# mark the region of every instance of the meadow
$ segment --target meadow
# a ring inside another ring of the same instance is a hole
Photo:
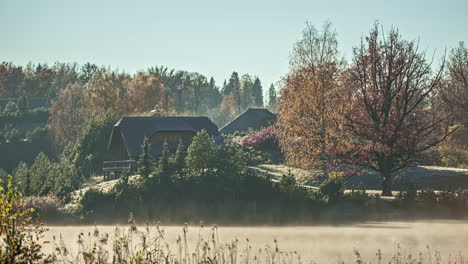
[[[44,246],[44,253],[54,255],[56,261],[63,263],[68,261],[86,263],[129,263],[136,260],[140,263],[279,263],[453,263],[468,263],[464,256],[468,256],[468,221],[371,222],[365,222],[358,224],[303,226],[189,226],[183,225],[162,227],[159,223],[148,223],[148,225],[135,225],[132,219],[131,224],[123,226],[50,226],[43,239],[52,242]]]

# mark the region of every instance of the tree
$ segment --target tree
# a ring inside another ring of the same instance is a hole
[[[169,94],[174,100],[174,104],[177,111],[181,112],[185,111],[185,106],[183,97],[184,89],[184,83],[188,73],[184,71],[177,71],[174,69],[169,70],[167,67],[161,66],[159,67],[152,67],[148,69],[149,73],[154,75],[157,79],[163,83]]]
[[[4,183],[0,179],[0,209],[0,235],[3,241],[0,244],[0,262],[5,264],[24,263],[37,263],[45,256],[41,251],[41,244],[38,242],[43,238],[43,234],[46,230],[38,220],[34,221],[33,217],[34,209],[28,209],[26,207],[23,195],[16,185],[15,187],[11,177],[6,181],[6,188],[3,187]]]
[[[252,95],[254,99],[254,105],[257,107],[263,107],[263,92],[261,83],[259,78],[257,77],[254,82],[252,89]]]
[[[239,78],[239,76],[237,72],[233,72],[230,77],[229,81],[226,85],[224,90],[223,91],[223,96],[226,95],[232,94],[235,101],[235,105],[237,109],[237,113],[241,111],[241,84]]]
[[[86,86],[84,94],[85,101],[84,99],[83,103],[84,109],[86,113],[86,116],[104,116],[107,112],[120,113],[122,112],[122,98],[120,89],[114,84],[115,74],[110,73],[103,68],[97,70],[93,76],[89,81]]]
[[[302,38],[295,43],[292,58],[290,61],[290,66],[293,70],[304,69],[319,69],[321,66],[326,65],[330,62],[337,62],[338,60],[337,56],[338,52],[338,42],[336,36],[337,35],[330,21],[326,21],[323,25],[321,31],[317,30],[311,22],[307,21],[306,26],[302,33]]]
[[[206,77],[200,74],[196,73],[191,73],[187,78],[187,84],[190,88],[193,93],[193,108],[196,115],[200,113],[200,107],[206,94],[207,88],[208,90],[208,85]]]
[[[84,102],[84,86],[75,82],[74,84],[68,84],[65,88],[60,91],[58,96],[52,103],[52,105],[49,118],[48,127],[52,132],[56,141],[62,144],[73,141],[80,132],[85,118],[83,106]]]
[[[194,173],[203,177],[207,169],[213,168],[213,161],[216,156],[216,146],[214,141],[204,129],[194,136],[192,142],[187,151],[186,164],[188,169]]]
[[[241,90],[240,105],[242,110],[246,109],[247,108],[252,105],[253,105],[253,83],[254,85],[252,78],[249,74],[243,74],[241,78]]]
[[[62,89],[64,89],[67,85],[75,83],[80,83],[80,76],[78,67],[78,63],[62,63],[56,62],[52,67],[54,74],[51,84],[47,97],[52,99],[56,97]]]
[[[292,165],[310,169],[321,169],[326,176],[331,170],[335,169],[334,154],[332,150],[342,139],[343,131],[342,119],[344,114],[347,110],[347,104],[349,100],[342,81],[341,60],[338,55],[336,35],[330,23],[326,23],[322,31],[318,31],[308,23],[303,33],[303,38],[296,43],[291,62],[291,71],[284,81],[285,85],[282,90],[279,104],[280,112],[278,119],[278,132],[280,136],[280,144],[287,162]]]
[[[75,140],[71,150],[68,154],[68,160],[75,165],[81,175],[86,178],[90,177],[93,173],[100,172],[103,163],[106,158],[109,158],[111,154],[107,150],[110,134],[109,132],[117,121],[118,117],[116,114],[109,112],[102,116],[89,118],[85,123],[82,129]]]
[[[268,89],[269,94],[268,107],[276,112],[275,110],[277,109],[277,94],[275,88],[273,84],[271,84],[269,90]]]
[[[158,162],[158,170],[161,184],[166,185],[170,184],[171,182],[171,176],[172,172],[170,166],[170,153],[168,148],[168,144],[166,140],[164,140],[162,148],[162,152]]]
[[[25,84],[25,79],[26,77],[21,66],[15,66],[11,63],[5,62],[0,63],[0,98],[13,98],[17,97],[22,94]]]
[[[217,125],[220,127],[226,124],[231,120],[234,119],[237,113],[237,108],[235,102],[234,96],[231,94],[227,94],[229,95],[224,95],[221,103],[219,107],[219,111],[215,112],[214,116],[214,120],[215,120]]]
[[[344,161],[372,169],[380,173],[382,181],[382,195],[391,195],[395,172],[416,162],[416,155],[436,145],[445,139],[448,134],[449,116],[435,108],[431,103],[431,97],[439,86],[443,69],[443,65],[433,74],[431,70],[431,64],[426,61],[425,54],[418,51],[416,42],[403,40],[397,30],[392,29],[387,36],[381,35],[376,23],[369,36],[354,50],[354,57],[349,73],[349,80],[347,84],[353,100],[352,109],[346,115],[346,128],[353,138],[341,156]]]
[[[139,158],[138,161],[138,174],[140,174],[144,179],[148,179],[151,174],[153,171],[153,167],[152,158],[149,153],[150,144],[148,138],[145,137],[143,142],[142,149],[142,153]]]
[[[97,65],[95,64],[91,64],[90,62],[86,62],[81,68],[80,78],[83,83],[87,83],[98,69]]]
[[[27,195],[25,196],[31,195],[31,175],[29,171],[29,169],[26,163],[22,161],[18,164],[18,165],[13,172],[15,183],[22,183],[19,186],[23,194]]]
[[[213,77],[211,77],[208,85],[207,98],[207,105],[209,109],[215,108],[219,106],[222,100],[222,95],[219,90],[215,83],[215,81]]]
[[[468,124],[468,119],[467,115],[468,111],[468,51],[463,42],[460,42],[458,47],[451,51],[448,63],[447,72],[448,78],[445,83],[445,88],[441,94],[449,109],[449,111],[454,115],[456,123]]]
[[[161,110],[166,114],[174,112],[172,98],[169,97],[163,84],[153,75],[145,73],[139,73],[132,78],[122,82],[126,92],[125,99],[126,99],[127,111],[131,113],[136,112],[148,112],[157,109]]]
[[[53,189],[54,185],[54,170],[53,165],[44,153],[39,153],[34,162],[30,168],[31,181],[30,179],[31,195],[46,195],[50,193]]]
[[[184,146],[182,142],[182,139],[180,139],[174,156],[172,160],[173,165],[175,173],[181,173],[184,167],[186,152]]]

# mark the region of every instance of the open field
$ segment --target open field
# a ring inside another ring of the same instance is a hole
[[[251,249],[251,255],[263,256],[268,249],[275,250],[275,239],[280,250],[286,257],[286,252],[297,252],[303,263],[355,263],[356,259],[354,249],[358,250],[363,260],[369,263],[378,263],[378,258],[376,254],[380,249],[382,253],[382,263],[388,263],[397,250],[399,244],[402,258],[407,258],[409,254],[418,260],[422,254],[423,263],[429,263],[429,257],[433,258],[430,262],[435,263],[435,250],[439,251],[442,258],[442,263],[448,263],[450,257],[452,264],[456,257],[459,264],[461,255],[468,256],[468,221],[423,221],[421,222],[370,222],[352,225],[283,227],[253,226],[239,227],[220,227],[216,228],[218,240],[222,244],[226,244],[238,239],[238,252],[239,256],[246,252],[247,242]],[[46,233],[46,239],[52,241],[53,236],[59,237],[61,235],[69,250],[75,255],[78,250],[77,240],[80,233],[84,234],[83,246],[90,246],[93,239],[94,226],[50,226],[50,231]],[[189,226],[187,235],[188,249],[193,253],[201,238],[209,242],[211,238],[212,227]],[[165,250],[169,249],[177,257],[179,249],[177,242],[178,236],[183,237],[183,226],[169,226],[164,228],[164,246],[166,242],[169,247],[163,246]],[[109,251],[112,247],[112,239],[116,226],[98,226],[99,234],[108,233],[110,237],[108,244]],[[135,246],[141,245],[138,241],[140,234],[145,232],[145,226],[138,226],[138,231],[133,234]],[[157,231],[155,226],[150,226],[150,233],[152,237],[156,237]],[[45,246],[46,252],[52,252],[52,243]],[[297,256],[293,253],[294,259],[297,264]],[[464,263],[468,263],[468,258],[465,258]],[[121,231],[126,227],[119,227]]]
[[[429,166],[418,166],[401,169],[397,174],[394,185],[394,190],[398,191],[405,188],[409,183],[413,183],[419,189],[428,188],[436,190],[455,190],[459,188],[465,189],[468,188],[468,169],[463,169],[447,167]],[[298,182],[307,186],[316,187],[321,183],[313,178],[320,172],[310,172],[305,170],[284,165],[260,164],[260,165],[250,167],[264,173],[270,174],[273,179],[279,180],[282,175],[286,174],[289,170],[295,175]],[[374,171],[368,170],[363,173],[353,176],[346,183],[346,189],[357,188],[363,184],[372,194],[372,190],[377,190],[380,194],[381,186],[381,180],[379,175]]]

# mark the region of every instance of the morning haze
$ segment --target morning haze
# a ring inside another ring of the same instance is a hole
[[[0,1],[0,253],[0,263],[169,263],[174,264],[219,263],[239,264],[260,263],[468,263],[468,65],[466,1],[190,1]]]

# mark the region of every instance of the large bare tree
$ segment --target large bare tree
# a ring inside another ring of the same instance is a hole
[[[395,177],[394,173],[404,167],[414,164],[416,155],[428,149],[444,140],[448,133],[449,116],[442,111],[437,111],[431,103],[432,97],[440,86],[443,69],[443,63],[434,73],[431,68],[431,62],[427,61],[425,53],[419,51],[417,42],[403,40],[396,29],[392,29],[388,35],[381,34],[377,23],[367,37],[361,41],[361,45],[354,49],[354,56],[350,71],[350,78],[348,83],[352,98],[353,108],[346,116],[346,130],[352,134],[353,139],[342,154],[343,160],[354,164],[373,169],[381,174],[382,182],[382,195],[391,195],[393,181]]]

